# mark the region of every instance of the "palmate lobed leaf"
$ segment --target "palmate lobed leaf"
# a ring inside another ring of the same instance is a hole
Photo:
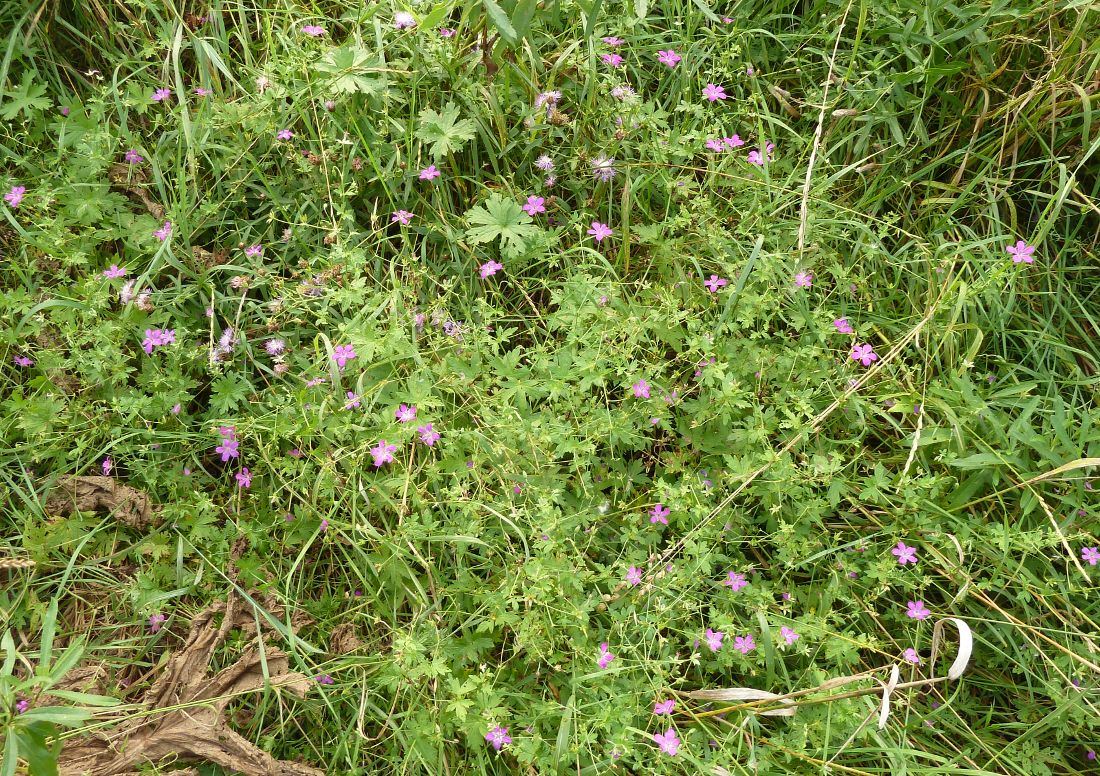
[[[502,251],[510,255],[519,254],[526,246],[526,239],[538,235],[540,228],[532,223],[532,219],[515,201],[494,193],[482,204],[467,211],[466,218],[471,225],[466,232],[467,239],[475,244],[488,243],[500,238]]]
[[[424,109],[419,115],[419,128],[416,134],[417,138],[430,144],[432,155],[436,158],[458,151],[470,140],[474,138],[476,133],[476,125],[470,119],[460,119],[460,110],[452,103],[448,103],[441,114],[431,109]]]

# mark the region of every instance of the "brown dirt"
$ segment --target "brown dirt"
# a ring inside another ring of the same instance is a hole
[[[64,476],[59,477],[47,497],[45,507],[49,514],[68,516],[76,512],[90,512],[110,514],[126,526],[139,530],[149,527],[155,519],[155,509],[148,495],[111,477],[103,476]]]

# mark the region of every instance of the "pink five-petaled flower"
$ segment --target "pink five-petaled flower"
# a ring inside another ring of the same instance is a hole
[[[891,549],[891,553],[896,557],[899,564],[904,566],[908,563],[917,564],[916,548],[904,544],[900,539],[897,545]]]
[[[441,435],[433,429],[433,423],[429,423],[418,427],[417,430],[420,440],[427,446],[432,447],[441,437]]]
[[[640,569],[632,565],[628,569],[625,582],[631,586],[636,586],[642,582],[642,573]]]
[[[599,654],[597,662],[598,666],[602,669],[606,669],[611,662],[615,659],[615,655],[609,651],[609,646],[607,641],[600,644],[599,650]]]
[[[150,99],[154,102],[159,102],[168,99],[171,95],[171,91],[167,88],[162,88],[154,91]]]
[[[751,634],[745,634],[747,635],[735,637],[734,642],[734,649],[738,650],[744,655],[746,655],[753,650],[756,646],[754,638]]]
[[[675,703],[674,699],[670,699],[655,703],[653,714],[658,716],[665,715],[670,715],[673,711],[675,707]]]
[[[13,358],[13,362],[18,366],[25,367],[29,367],[34,365],[34,360],[26,356],[18,355]]]
[[[523,210],[533,217],[537,214],[546,212],[545,204],[545,200],[543,197],[533,196],[528,196],[527,201],[522,207]]]
[[[843,318],[834,319],[833,324],[836,331],[842,334],[853,334],[854,330],[847,318],[841,317]]]
[[[441,37],[446,38],[451,38],[456,34],[456,30],[452,28],[440,28],[438,32]]]
[[[335,347],[331,357],[337,364],[342,371],[349,360],[355,359],[357,355],[352,345],[340,345]]]
[[[650,522],[653,524],[660,523],[668,526],[668,517],[670,514],[670,508],[666,507],[661,503],[656,503],[649,512],[650,516]]]
[[[708,647],[712,652],[718,652],[722,647],[723,638],[725,634],[720,631],[715,631],[709,628],[707,628],[705,632],[705,640]]]
[[[658,744],[660,751],[671,756],[675,756],[679,750],[680,740],[677,736],[673,728],[670,727],[665,733],[656,733],[652,735],[653,741]]]
[[[712,274],[708,280],[704,281],[704,284],[710,293],[717,293],[719,289],[727,285],[728,285],[728,280],[720,277],[714,274]]]
[[[124,156],[124,160],[129,164],[139,164],[143,161],[143,157],[134,149],[128,149]]]
[[[1026,263],[1030,264],[1034,262],[1034,258],[1035,246],[1030,245],[1020,239],[1014,246],[1010,246],[1006,248],[1007,253],[1012,256],[1013,263]]]
[[[435,178],[440,177],[441,173],[434,164],[426,168],[422,169],[419,173],[419,179],[431,181]]]
[[[378,468],[394,460],[394,453],[397,449],[396,445],[389,444],[384,439],[379,441],[375,447],[370,449],[370,453],[373,459],[374,466]]]
[[[910,647],[905,650],[902,657],[908,662],[917,665],[921,664],[921,658],[914,648]]]
[[[803,271],[799,271],[794,278],[795,287],[808,288],[812,286],[813,275],[811,272]]]
[[[723,87],[716,85],[712,83],[708,83],[704,88],[702,92],[702,96],[711,102],[728,99]]]
[[[670,49],[668,50],[659,50],[657,57],[659,62],[670,68],[675,68],[682,59],[675,50]]]
[[[161,628],[163,624],[166,620],[166,616],[160,613],[155,613],[148,618],[149,629],[151,633],[157,633]]]
[[[414,421],[416,417],[417,410],[415,406],[411,405],[401,404],[395,412],[395,416],[397,421],[402,423]]]
[[[726,150],[721,140],[716,138],[706,140],[705,147],[709,150],[719,153],[723,152]]]
[[[604,239],[613,235],[613,230],[601,222],[593,221],[590,228],[587,230],[587,234],[591,235],[594,239],[596,243],[600,243]]]
[[[359,396],[355,392],[348,390],[350,391],[346,391],[347,402],[345,403],[344,408],[349,410],[355,408],[360,408],[361,404]]]
[[[601,55],[602,61],[614,67],[620,67],[624,62],[624,58],[620,55],[616,53],[605,53]]]
[[[494,260],[490,260],[480,266],[480,276],[482,279],[486,279],[491,276],[496,274],[496,272],[503,268],[503,264]]]
[[[744,574],[732,571],[729,571],[726,579],[722,584],[730,588],[732,592],[736,592],[750,584]]]
[[[142,343],[143,350],[149,355],[157,347],[175,343],[175,330],[147,329],[145,332],[145,337]]]
[[[860,345],[854,345],[849,356],[854,360],[861,363],[865,366],[870,366],[873,362],[878,360],[879,356],[875,353],[871,344],[864,344]]]
[[[243,467],[241,471],[235,474],[235,477],[239,488],[247,489],[251,487],[252,478],[251,473],[248,467]]]
[[[263,246],[259,244],[253,244],[244,249],[245,256],[250,257],[257,257],[262,256],[263,252]]]
[[[907,602],[907,608],[906,615],[910,618],[920,620],[926,619],[932,614],[925,606],[922,600]]]
[[[633,385],[632,388],[633,393],[636,398],[650,398],[650,385],[643,379],[641,379]]]
[[[736,134],[731,137],[727,137],[722,139],[723,143],[727,146],[731,148],[741,147],[746,143],[740,137]]]
[[[128,271],[124,268],[120,268],[117,264],[113,264],[101,274],[106,278],[111,279],[116,279],[124,276]]]
[[[1083,547],[1081,550],[1081,558],[1091,566],[1096,566],[1100,561],[1100,550],[1096,547]]]
[[[508,734],[508,729],[503,726],[497,725],[485,734],[485,739],[498,753],[506,745],[512,743],[512,739]]]
[[[162,242],[166,241],[172,232],[172,223],[169,221],[165,221],[161,228],[157,230],[153,233],[158,240]]]
[[[220,445],[216,447],[215,451],[220,454],[222,462],[226,462],[233,458],[239,457],[239,441],[230,436],[226,436],[221,440]]]
[[[212,90],[204,88],[199,87],[194,89],[194,94],[200,97],[206,97],[212,95]]]
[[[26,190],[25,186],[13,186],[8,193],[4,194],[4,200],[7,201],[12,208],[17,208],[20,204],[24,197]]]
[[[399,210],[392,213],[391,222],[399,222],[403,225],[408,225],[414,216],[414,214],[405,210]]]
[[[601,40],[604,44],[614,48],[621,46],[625,43],[625,40],[614,36],[609,36],[607,37],[603,37]]]
[[[800,638],[800,635],[792,629],[786,626],[782,626],[780,631],[781,635],[785,640],[787,645],[791,645]]]
[[[277,139],[286,141],[293,138],[294,134],[291,129],[285,128],[279,131],[278,131],[276,135]]]
[[[319,25],[308,24],[301,27],[301,32],[311,37],[319,37],[325,35],[325,28]]]

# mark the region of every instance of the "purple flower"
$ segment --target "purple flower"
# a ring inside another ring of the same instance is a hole
[[[642,582],[642,571],[633,565],[628,568],[625,581],[631,586],[636,586]]]
[[[347,401],[344,406],[344,409],[360,408],[361,403],[357,394],[350,390],[346,392]]]
[[[166,616],[160,613],[155,613],[148,618],[148,625],[151,633],[156,633],[159,631],[166,620]]]
[[[898,564],[905,566],[908,563],[917,564],[916,548],[905,545],[904,542],[899,540],[898,544],[890,552],[896,556]]]
[[[749,152],[748,157],[748,163],[759,166],[763,166],[764,162],[764,159],[760,152],[755,150]]]
[[[702,96],[711,102],[728,99],[723,87],[716,85],[712,83],[708,83],[704,88],[702,92]]]
[[[738,650],[744,655],[746,655],[753,650],[756,646],[754,638],[751,634],[747,634],[744,636],[739,636],[734,638],[734,649]]]
[[[199,87],[194,89],[194,94],[200,97],[206,97],[212,94],[211,90]]]
[[[746,143],[739,137],[740,136],[736,134],[731,137],[722,138],[723,143],[730,148],[734,148],[742,146]]]
[[[15,710],[17,714],[22,714],[29,710],[31,704],[29,700],[25,699],[21,699],[16,702],[15,706]]]
[[[660,63],[665,65],[670,68],[675,68],[682,59],[675,50],[670,49],[668,50],[659,50],[657,58]]]
[[[216,448],[215,451],[220,454],[222,462],[226,462],[233,458],[239,457],[239,441],[232,438],[223,438],[220,443]]]
[[[169,221],[165,221],[161,228],[153,232],[153,234],[159,241],[163,242],[168,239],[172,231],[172,223]]]
[[[323,26],[311,24],[301,26],[301,31],[302,33],[311,37],[319,37],[325,35],[325,30]]]
[[[1020,239],[1014,246],[1010,246],[1006,248],[1007,253],[1012,256],[1013,263],[1025,263],[1030,264],[1034,262],[1034,258],[1035,246],[1030,245]]]
[[[551,171],[554,169],[555,165],[554,161],[547,155],[540,155],[535,162],[535,166],[542,171]]]
[[[911,601],[907,602],[907,617],[914,619],[921,620],[927,619],[932,613],[925,607],[923,600]]]
[[[175,330],[145,329],[145,337],[142,344],[143,349],[147,354],[151,354],[154,348],[161,346],[175,343]]]
[[[398,29],[414,28],[417,24],[415,18],[409,12],[396,12],[394,15],[394,27]]]
[[[278,131],[276,135],[277,139],[286,141],[293,138],[294,134],[291,130],[286,128]]]
[[[259,244],[253,244],[244,249],[244,252],[247,257],[258,257],[262,256],[263,252],[263,246]]]
[[[399,222],[403,225],[408,225],[414,216],[414,214],[405,210],[399,210],[392,213],[391,222]]]
[[[606,669],[611,662],[615,659],[615,655],[608,650],[608,642],[604,642],[600,644],[599,650],[599,654],[597,662],[598,666],[602,669]]]
[[[348,345],[341,345],[335,347],[331,357],[337,364],[342,371],[345,367],[347,362],[358,357],[352,345]]]
[[[677,736],[673,728],[670,727],[665,733],[656,733],[652,735],[653,741],[658,744],[660,751],[671,756],[675,756],[679,750],[680,740]]]
[[[491,276],[496,274],[496,272],[503,268],[503,264],[494,260],[491,260],[481,265],[480,270],[480,276],[482,279],[486,279]]]
[[[632,386],[632,390],[635,397],[640,398],[650,398],[650,385],[643,379],[641,379]]]
[[[440,177],[441,173],[434,164],[426,168],[422,169],[419,173],[419,179],[431,181],[435,178]]]
[[[456,34],[456,30],[449,28],[440,28],[438,32],[441,37],[446,38],[451,38]]]
[[[902,657],[908,662],[917,665],[921,664],[921,658],[914,648],[910,647],[905,650]]]
[[[485,734],[485,739],[498,753],[506,745],[512,743],[512,739],[508,734],[508,728],[498,725],[490,730]]]
[[[416,417],[417,410],[415,406],[403,404],[401,404],[395,413],[396,420],[402,423],[414,421]]]
[[[705,143],[705,147],[709,150],[719,153],[726,151],[725,147],[720,139],[708,139]]]
[[[841,317],[843,318],[834,319],[833,324],[837,332],[850,335],[854,334],[854,330],[849,322],[847,318]]]
[[[608,36],[601,39],[604,44],[609,46],[615,48],[622,46],[626,41],[622,39],[617,37],[612,36]]]
[[[707,628],[705,632],[705,640],[708,647],[712,652],[718,652],[722,647],[723,638],[725,634],[720,631],[715,631],[709,628]]]
[[[873,362],[878,360],[879,356],[875,353],[871,344],[863,344],[861,345],[854,345],[851,351],[850,356],[852,359],[861,363],[865,366],[870,366]]]
[[[4,195],[4,200],[7,201],[12,208],[16,208],[19,206],[25,195],[26,189],[24,186],[13,186],[9,192]]]
[[[277,356],[283,353],[286,346],[284,340],[277,338],[272,338],[267,341],[264,346],[267,353],[272,356]]]
[[[375,447],[370,449],[370,453],[373,459],[374,466],[378,468],[394,460],[394,454],[397,449],[396,445],[389,444],[384,439],[379,441]]]
[[[433,429],[433,423],[429,423],[418,427],[417,430],[420,440],[427,446],[432,447],[441,437],[441,435]]]
[[[523,210],[533,217],[537,214],[546,212],[546,209],[544,205],[545,200],[543,197],[533,196],[528,196],[526,204],[522,206]]]
[[[601,55],[602,61],[614,67],[618,67],[622,66],[624,62],[624,58],[620,55],[616,53],[605,53]]]
[[[109,268],[102,273],[105,278],[112,279],[122,278],[127,272],[126,268],[121,268],[116,264],[112,264]]]
[[[780,631],[781,635],[785,640],[787,645],[791,645],[800,638],[800,635],[792,629],[786,626],[782,626]]]
[[[796,287],[804,288],[808,288],[812,286],[813,275],[811,272],[801,271],[795,275],[794,280]]]
[[[596,221],[592,221],[590,229],[586,232],[593,237],[596,243],[600,243],[605,238],[612,236],[613,232],[607,225]]]
[[[670,514],[670,508],[665,507],[662,503],[656,503],[649,512],[651,524],[662,523],[660,524],[668,525],[668,517]]]
[[[727,285],[728,285],[728,280],[720,277],[714,274],[712,274],[709,279],[704,281],[704,286],[712,293],[717,293],[719,289]]]
[[[168,99],[171,95],[171,91],[166,88],[160,88],[162,89],[155,90],[151,97],[152,102],[159,102]]]
[[[171,412],[174,416],[180,414],[182,407],[181,403],[177,403],[171,408]]]
[[[239,488],[248,489],[251,485],[252,479],[250,469],[244,466],[241,471],[235,474],[235,478]]]
[[[658,716],[665,715],[670,715],[673,711],[675,707],[675,703],[674,699],[668,699],[668,700],[657,702],[654,707],[653,714]]]
[[[732,571],[729,571],[726,579],[722,584],[730,588],[732,592],[736,592],[750,584],[744,574]]]
[[[334,681],[330,674],[322,674],[313,678],[321,685],[332,685]]]
[[[617,172],[614,166],[615,159],[613,157],[607,158],[601,156],[593,159],[591,163],[592,173],[595,179],[602,182],[609,182],[614,178]]]
[[[143,157],[134,149],[129,149],[124,156],[125,161],[130,164],[139,164],[144,161]]]
[[[1091,566],[1096,566],[1100,560],[1100,550],[1096,547],[1083,547],[1081,550],[1081,558]]]

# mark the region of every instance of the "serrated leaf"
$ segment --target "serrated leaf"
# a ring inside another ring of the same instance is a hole
[[[432,155],[437,158],[457,151],[476,135],[476,127],[473,121],[466,119],[460,119],[460,111],[454,103],[448,103],[441,114],[429,108],[424,110],[419,115],[419,128],[416,135],[421,140],[430,144]]]
[[[501,34],[504,39],[510,43],[516,42],[519,38],[506,13],[495,0],[483,0],[483,4],[489,17],[493,24]]]
[[[383,77],[371,77],[371,74],[379,72],[383,66],[380,58],[372,52],[360,46],[352,45],[331,50],[319,61],[313,65],[313,70],[331,76],[327,86],[333,91],[339,93],[359,93],[376,94],[385,90],[388,81]]]
[[[500,238],[502,251],[513,255],[522,251],[526,244],[526,239],[535,235],[540,231],[531,218],[514,200],[506,198],[498,194],[493,194],[481,205],[476,206],[465,214],[467,222],[472,226],[465,232],[467,237],[473,244],[488,243]]]

